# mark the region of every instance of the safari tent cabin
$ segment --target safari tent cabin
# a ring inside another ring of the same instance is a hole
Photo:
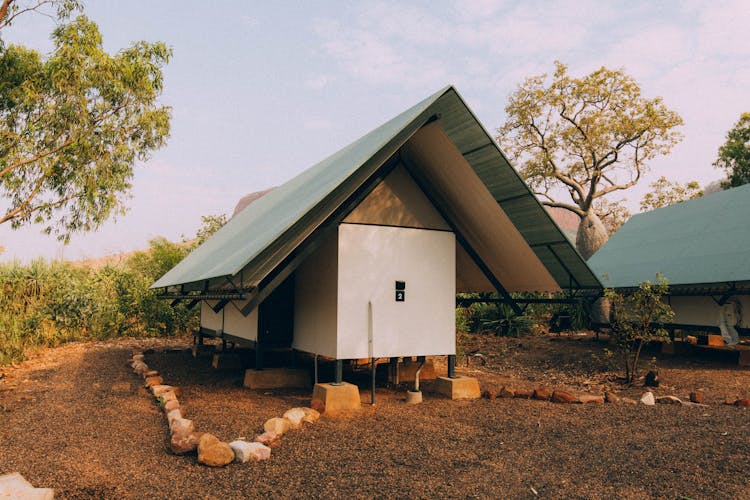
[[[605,286],[625,291],[635,289],[642,282],[649,280],[653,282],[657,273],[667,278],[670,289],[669,301],[675,314],[671,328],[720,332],[727,344],[736,344],[740,335],[750,335],[750,184],[636,215],[629,220],[588,262]]]
[[[339,360],[390,358],[437,355],[455,356],[455,292],[497,292],[516,308],[511,292],[557,292],[570,289],[598,292],[600,283],[524,183],[453,87],[446,87],[249,205],[152,286],[164,291],[164,298],[201,303],[201,329],[227,338],[240,339],[260,351],[266,346],[282,346]]]

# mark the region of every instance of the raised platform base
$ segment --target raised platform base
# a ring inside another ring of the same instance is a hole
[[[481,397],[481,392],[477,378],[459,376],[455,378],[442,377],[438,377],[435,383],[435,391],[440,394],[454,400],[463,399],[477,399]]]
[[[213,355],[216,346],[211,345],[201,344],[194,344],[192,347],[192,354],[194,358],[211,358]]]
[[[314,385],[312,400],[320,402],[313,406],[323,405],[326,412],[357,410],[361,408],[361,401],[358,386],[343,382],[339,385],[327,383],[320,383]]]
[[[305,369],[291,368],[281,367],[283,368],[269,368],[261,370],[250,369],[246,370],[243,385],[251,389],[303,388],[308,388],[312,385],[309,371]]]
[[[239,370],[243,367],[241,355],[239,353],[224,352],[222,353],[214,353],[212,359],[212,365],[214,369],[223,370]]]

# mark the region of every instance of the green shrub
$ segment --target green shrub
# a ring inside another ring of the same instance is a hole
[[[669,342],[669,336],[663,325],[672,321],[674,314],[669,304],[662,299],[669,293],[667,280],[658,274],[655,284],[647,281],[640,284],[638,289],[631,293],[626,294],[617,292],[611,289],[605,290],[605,297],[610,300],[612,314],[611,333],[618,346],[625,369],[626,382],[632,384],[636,380],[638,363],[643,345],[652,341],[664,341]]]
[[[480,327],[482,331],[490,331],[497,335],[517,337],[529,333],[534,323],[533,319],[525,314],[518,314],[513,311],[511,307],[505,304],[492,304],[493,308],[486,308],[480,322]]]
[[[0,365],[24,359],[27,352],[40,346],[55,346],[65,342],[126,336],[146,336],[169,335],[197,326],[197,310],[188,310],[183,304],[172,308],[167,301],[159,299],[155,291],[148,287],[187,254],[189,247],[183,244],[175,244],[163,239],[152,240],[149,250],[136,253],[122,264],[95,269],[57,262],[38,260],[24,266],[17,262],[0,264]]]
[[[487,299],[488,303],[477,301],[466,307],[457,307],[456,312],[456,327],[458,331],[469,333],[493,333],[497,335],[518,336],[528,333],[534,324],[534,319],[529,315],[525,314],[517,315],[510,306],[500,303],[488,302],[497,298],[495,294],[460,294],[458,298],[465,298],[477,300]]]

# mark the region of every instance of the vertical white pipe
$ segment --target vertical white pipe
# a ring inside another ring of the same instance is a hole
[[[371,301],[368,301],[368,350],[369,356],[367,357],[374,358],[374,329],[373,306]]]
[[[375,396],[376,374],[376,367],[374,355],[374,347],[373,342],[374,338],[373,311],[372,302],[368,300],[368,351],[371,364],[371,404],[375,406]]]

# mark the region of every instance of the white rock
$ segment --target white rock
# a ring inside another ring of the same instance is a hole
[[[178,408],[168,411],[166,415],[169,423],[170,428],[173,420],[182,418],[181,410]]]
[[[273,417],[265,422],[264,426],[264,430],[268,432],[272,432],[279,436],[283,435],[286,432],[290,429],[291,425],[290,421],[285,418]]]
[[[655,399],[653,393],[649,391],[648,391],[644,393],[640,399],[640,403],[648,406],[652,406],[655,405]]]
[[[262,444],[272,448],[280,446],[281,442],[281,438],[274,433],[267,431],[255,437],[254,441]]]
[[[162,401],[164,403],[169,402],[167,401],[177,400],[177,398],[174,392],[170,390],[170,391],[163,392],[159,397]]]
[[[301,427],[303,420],[306,416],[304,410],[301,408],[294,408],[289,410],[283,414],[283,418],[289,420],[292,429],[297,429]]]
[[[255,461],[266,460],[270,458],[271,452],[270,448],[260,443],[238,440],[229,443],[230,448],[232,449],[235,455],[235,461],[242,463],[250,461]]]
[[[170,430],[172,434],[182,433],[183,434],[187,434],[191,433],[195,430],[193,421],[188,419],[182,418],[178,418],[172,420],[170,424]]]
[[[132,364],[134,372],[140,376],[144,373],[149,370],[148,366],[144,363],[139,361]]]
[[[155,385],[151,387],[152,394],[156,397],[160,397],[163,393],[173,390],[172,386],[168,385]]]
[[[250,460],[250,443],[246,441],[240,440],[236,440],[228,443],[230,447],[234,453],[235,458],[233,459],[237,462],[244,463]]]
[[[300,408],[305,412],[305,416],[303,419],[304,422],[312,423],[316,421],[320,418],[320,414],[317,410],[305,407],[302,407],[304,408]]]
[[[0,475],[0,498],[5,499],[43,500],[52,500],[54,497],[54,490],[45,488],[36,488],[24,478],[19,472],[8,474]]]

